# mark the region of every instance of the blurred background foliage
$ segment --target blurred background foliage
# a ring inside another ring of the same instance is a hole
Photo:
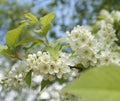
[[[15,28],[18,24],[21,19],[24,19],[24,14],[28,12],[31,12],[38,17],[44,16],[46,14],[53,11],[54,12],[56,13],[56,17],[52,25],[52,27],[50,31],[49,32],[48,36],[50,40],[61,36],[65,36],[65,32],[68,30],[72,29],[75,25],[80,24],[78,25],[85,24],[90,24],[96,20],[98,14],[102,9],[106,9],[109,11],[115,10],[119,10],[120,8],[120,1],[118,0],[21,0],[0,0],[0,41],[3,45],[4,43],[4,37],[7,30]],[[29,33],[27,31],[23,33]],[[28,27],[27,29],[29,29]]]

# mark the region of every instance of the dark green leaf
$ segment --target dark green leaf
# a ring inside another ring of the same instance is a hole
[[[32,70],[30,70],[27,74],[24,79],[26,83],[28,86],[29,88],[31,85],[31,80]]]
[[[41,90],[42,90],[51,82],[48,80],[42,80],[41,85]]]
[[[116,52],[120,54],[120,50],[118,49],[119,50],[115,50],[112,52]]]

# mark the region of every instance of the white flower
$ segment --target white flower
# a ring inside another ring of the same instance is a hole
[[[111,57],[112,63],[120,65],[120,54],[118,53],[113,52],[112,54],[111,52]]]
[[[112,14],[113,19],[116,21],[120,21],[120,12],[118,11],[112,11],[111,16]]]
[[[56,74],[58,78],[62,78],[62,75],[65,73],[69,73],[71,71],[70,68],[66,65],[61,63],[60,65],[58,62],[57,66],[58,70],[58,73]]]
[[[75,30],[74,32],[74,29],[71,33],[71,37],[73,41],[74,41],[78,40],[80,36],[79,32]]]
[[[48,80],[52,81],[55,80],[55,75],[54,75],[47,73],[48,74],[44,75],[44,79],[43,77],[44,80]]]
[[[38,57],[42,56],[42,52],[40,51],[38,51],[37,54]]]
[[[101,17],[102,15],[103,17],[104,18],[106,22],[111,23],[115,22],[114,21],[114,19],[113,19],[111,14],[106,10],[102,10],[100,13]]]
[[[41,63],[39,67],[40,68],[40,72],[45,74],[49,73],[50,67],[49,65],[42,63]]]
[[[58,68],[57,68],[55,63],[52,62],[50,65],[49,74],[53,74],[58,73]]]
[[[41,60],[42,62],[47,64],[48,63],[50,62],[50,56],[48,54],[44,54],[43,56],[42,54]]]
[[[111,59],[111,53],[110,55],[111,52],[107,50],[105,52],[104,50],[101,54],[100,59],[100,65],[107,65],[111,63],[112,62]]]

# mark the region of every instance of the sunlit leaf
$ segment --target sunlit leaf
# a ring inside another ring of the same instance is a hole
[[[46,35],[50,28],[50,24],[49,24],[45,26],[43,26],[41,34],[42,33],[44,35]]]
[[[51,23],[51,22],[54,18],[55,17],[55,13],[53,12],[52,12],[48,14],[47,15],[40,18],[40,21],[43,26],[45,26]]]
[[[35,24],[35,23],[39,22],[38,21],[37,17],[30,13],[28,13],[24,15],[26,16],[25,17],[29,19],[31,23]]]
[[[70,44],[63,44],[61,49],[62,49],[70,47]]]
[[[40,29],[38,30],[34,30],[34,32],[38,33],[42,33],[42,30]]]
[[[80,77],[73,81],[73,83],[72,83],[63,89],[62,92],[66,93],[70,93],[82,98],[86,100],[84,101],[120,101],[120,76],[119,78],[120,74],[120,66],[112,65],[108,65],[110,66],[103,66],[96,68],[90,69],[82,73],[81,73]]]
[[[7,32],[6,35],[6,42],[9,47],[14,47],[14,46],[18,39],[20,35],[22,28],[23,30],[24,24],[23,24],[14,29]]]
[[[3,45],[1,46],[0,47],[0,54],[9,55],[11,55],[12,54],[11,50],[9,50],[7,45]]]
[[[17,46],[28,43],[32,42],[35,43],[44,44],[44,41],[41,40],[36,38],[26,38],[22,40],[15,44],[15,46]]]
[[[48,48],[47,46],[47,51],[55,58],[56,57],[58,53],[61,48],[61,44],[62,43],[58,42],[54,41],[56,42],[52,42]]]
[[[96,17],[98,18],[96,19],[101,20],[105,18],[105,17],[100,15]]]
[[[5,45],[1,45],[0,48],[0,52],[4,50],[7,50],[8,48],[9,47]]]

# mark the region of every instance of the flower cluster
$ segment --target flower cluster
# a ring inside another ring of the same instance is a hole
[[[100,22],[104,22],[105,21],[107,23],[113,24],[115,21],[119,22],[120,20],[120,12],[118,11],[112,11],[111,13],[106,10],[101,10],[100,15],[102,19],[101,21],[100,19]],[[102,26],[102,25],[101,24],[101,26]]]
[[[9,75],[8,75],[1,81],[0,82],[5,84],[5,87],[8,88],[12,88],[16,89],[16,86],[18,89],[18,87],[20,88],[24,86],[25,86],[25,84],[24,80],[27,74],[31,69],[35,77],[40,76],[42,76],[44,80],[49,80],[51,81],[56,79],[54,78],[59,78],[60,80],[63,76],[64,79],[68,79],[72,72],[69,66],[71,65],[70,58],[69,60],[70,55],[66,53],[64,53],[60,51],[56,57],[54,59],[48,52],[44,52],[38,51],[36,55],[35,53],[33,54],[29,54],[27,59],[23,61],[20,61],[16,63],[13,65],[11,71],[10,69]]]
[[[82,67],[86,67],[85,68],[93,66],[102,65],[113,63],[118,64],[120,65],[120,55],[118,53],[114,52],[113,51],[118,48],[115,42],[117,39],[115,35],[115,30],[114,30],[112,25],[110,24],[105,24],[105,22],[103,26],[101,26],[101,27],[96,34],[92,34],[89,29],[84,26],[80,26],[74,27],[74,28],[71,32],[67,32],[68,36],[67,36],[66,40],[70,45],[73,51],[73,56],[74,60],[73,60],[76,65],[82,65]]]
[[[26,65],[24,61],[21,61],[17,62],[13,65],[11,69],[8,73],[8,74],[5,73],[4,77],[3,75],[2,83],[4,84],[5,88],[12,89],[10,88],[17,89],[21,89],[21,86],[22,88],[25,84],[24,79],[28,71],[26,68]]]
[[[70,66],[69,54],[63,53],[64,52],[59,52],[57,57],[53,58],[48,52],[44,52],[38,51],[37,54],[29,54],[27,60],[26,58],[27,67],[30,71],[31,68],[35,74],[38,75],[42,75],[44,79],[47,79],[52,80],[56,78],[54,77],[61,78],[65,76],[65,75],[70,73],[71,70],[70,69],[69,64]]]
[[[69,44],[72,50],[71,53],[66,53],[61,51],[63,50],[59,49],[58,49],[57,53],[58,52],[55,56],[51,56],[54,55],[49,52],[51,51],[47,51],[47,45],[45,52],[41,51],[36,52],[38,53],[28,54],[28,57],[24,60],[13,65],[11,70],[10,71],[8,76],[3,79],[0,79],[0,84],[5,84],[5,86],[9,87],[13,87],[24,86],[25,83],[24,80],[26,76],[31,70],[35,77],[36,76],[42,76],[44,80],[49,80],[51,81],[56,79],[57,78],[61,79],[62,78],[66,79],[67,78],[68,80],[75,70],[71,67],[77,68],[76,67],[88,68],[89,67],[95,67],[101,65],[111,64],[111,63],[115,64],[120,65],[120,55],[116,50],[120,49],[116,43],[119,40],[116,36],[116,30],[114,27],[114,22],[116,21],[120,22],[120,12],[116,11],[114,11],[111,13],[108,12],[104,10],[99,14],[103,16],[103,20],[96,21],[95,26],[97,27],[97,31],[94,33],[92,33],[92,27],[84,26],[80,26],[74,27],[74,28],[71,32],[67,32],[67,37],[65,37],[65,41]]]
[[[79,64],[83,65],[85,67],[91,66],[95,66],[98,62],[98,57],[97,55],[99,54],[97,54],[99,50],[99,43],[97,43],[97,40],[95,38],[88,29],[84,26],[79,26],[79,24],[76,28],[75,26],[74,29],[70,32],[72,33],[68,32],[68,37],[66,39],[68,43],[69,43],[71,47],[74,52],[74,57],[72,58],[76,58],[72,61],[74,61],[76,65]]]

